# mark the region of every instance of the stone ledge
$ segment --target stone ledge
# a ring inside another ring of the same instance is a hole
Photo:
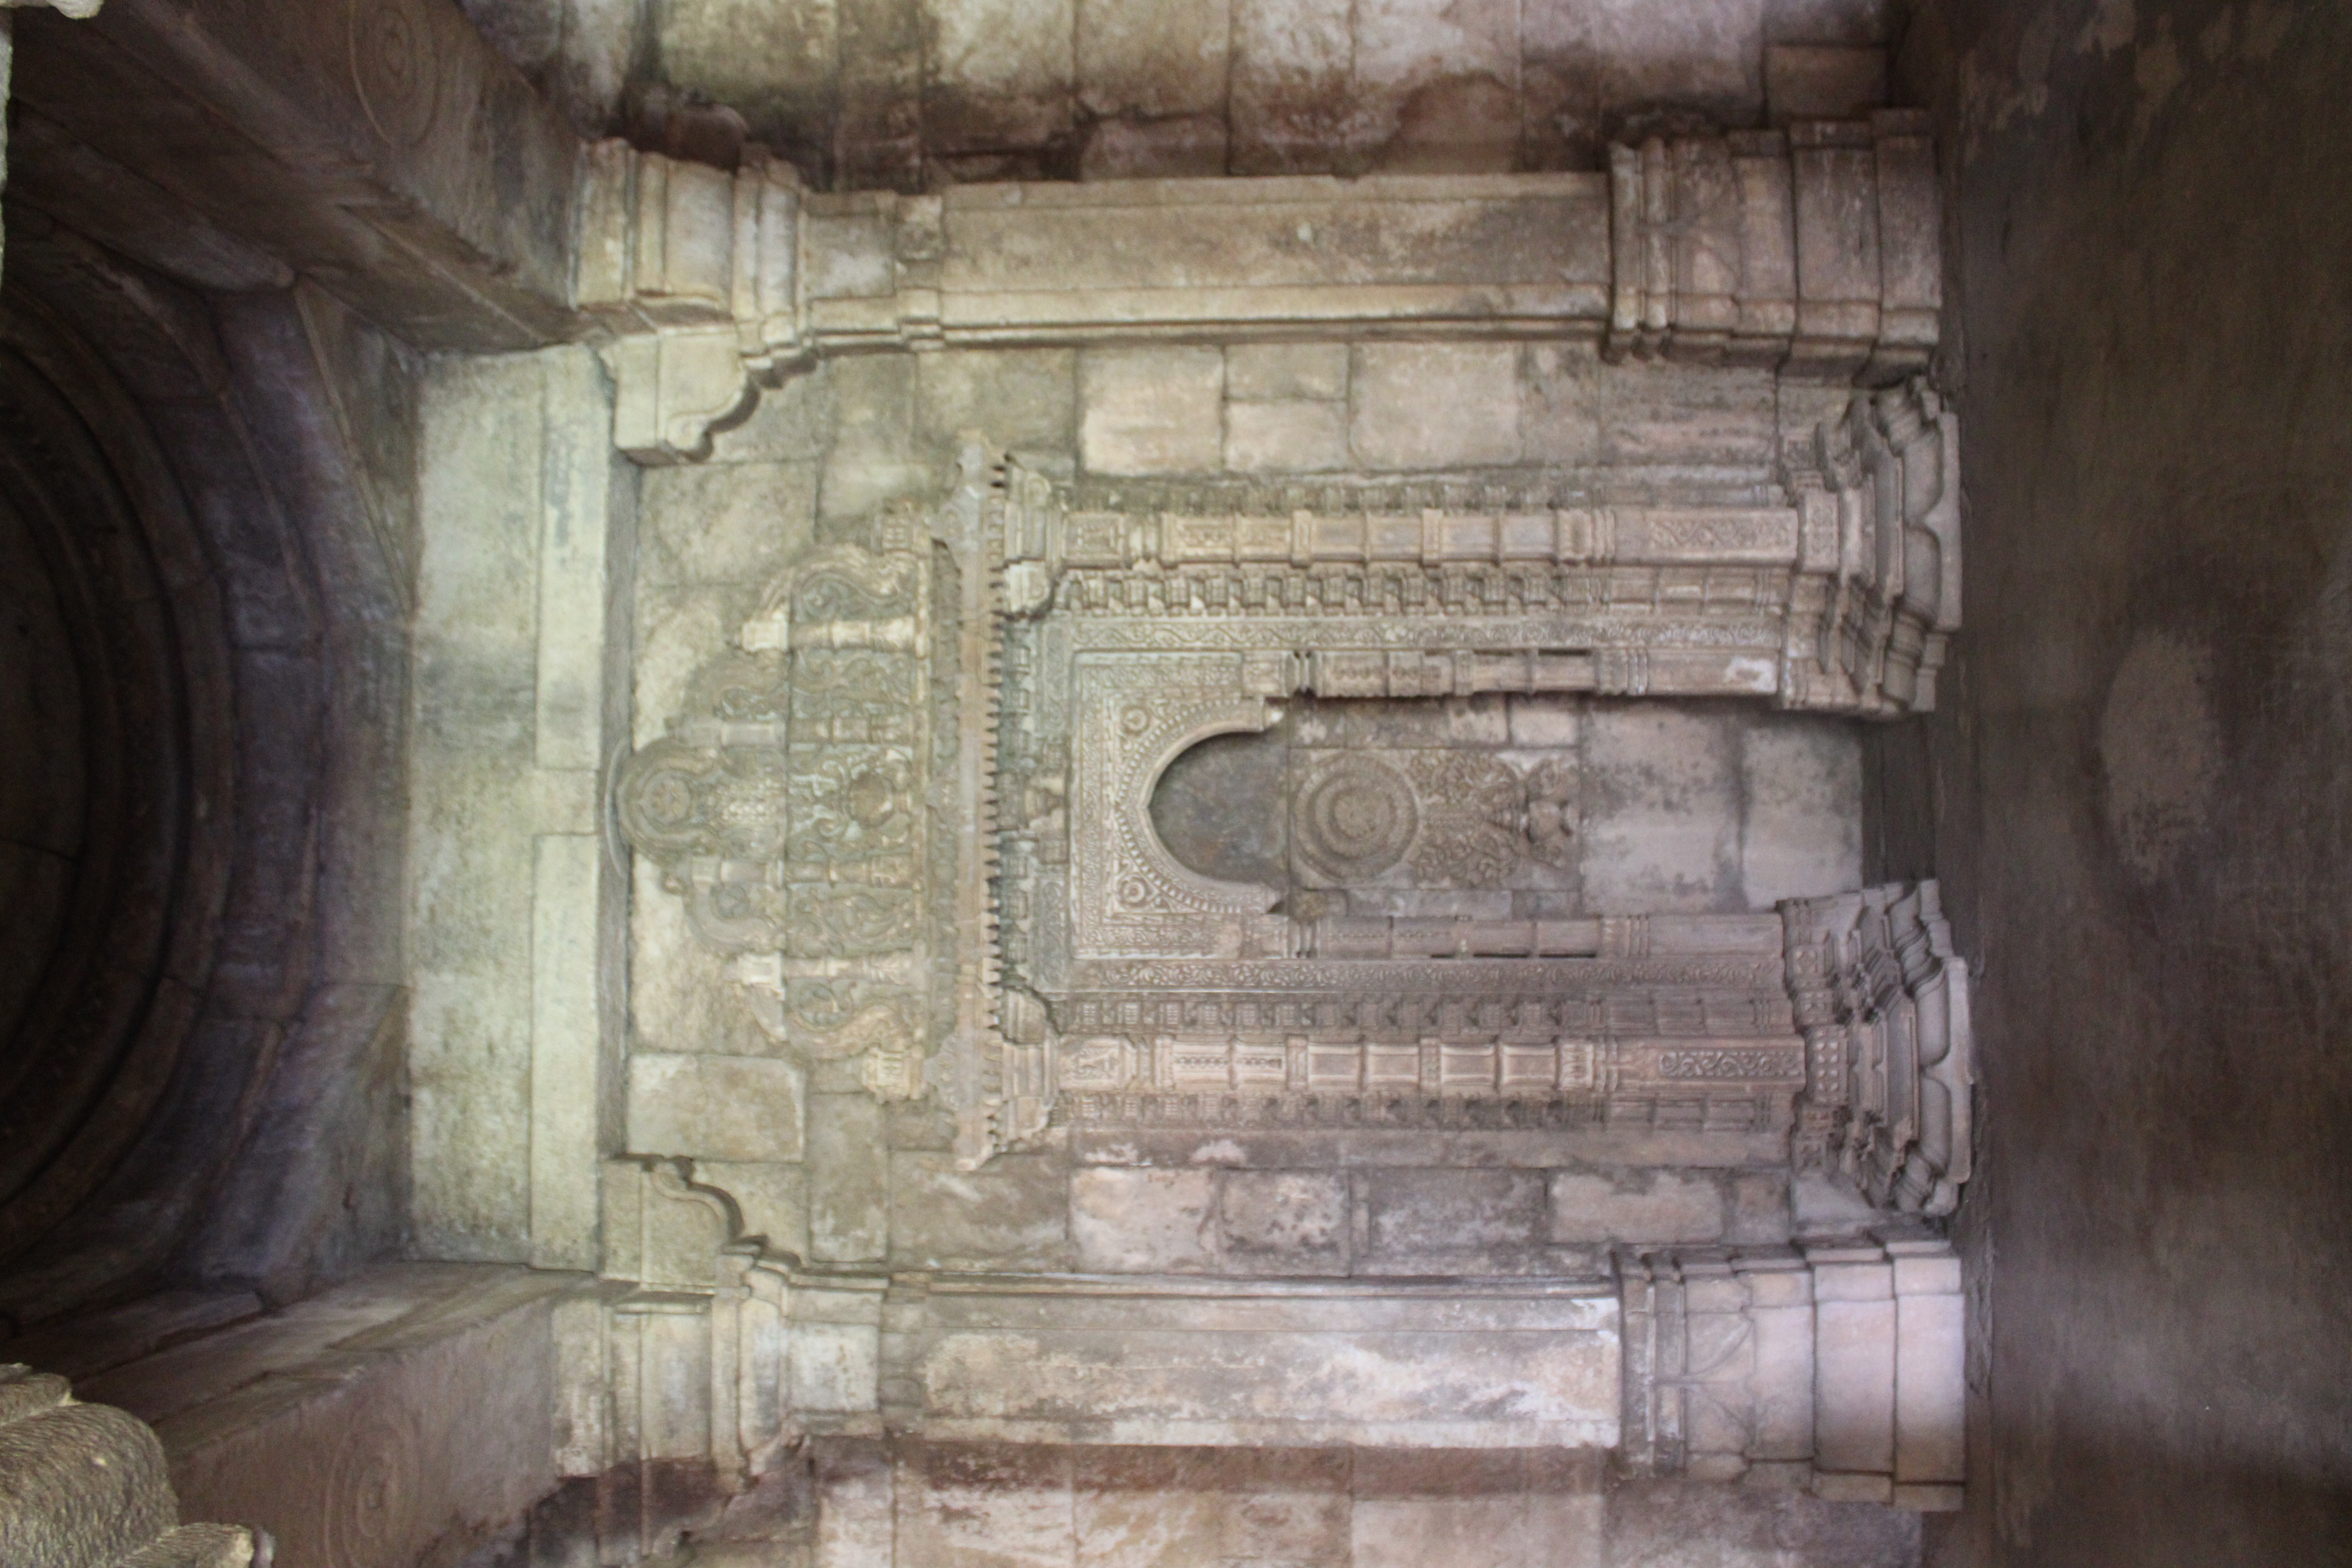
[[[555,1485],[556,1355],[553,1309],[593,1286],[586,1276],[497,1265],[390,1263],[369,1268],[338,1288],[274,1313],[246,1317],[173,1343],[154,1327],[228,1313],[251,1298],[152,1299],[100,1319],[159,1347],[113,1364],[81,1390],[154,1424],[184,1515],[241,1521],[268,1530],[289,1563],[447,1562],[518,1519]],[[103,1340],[84,1332],[78,1353],[85,1365],[113,1361]]]

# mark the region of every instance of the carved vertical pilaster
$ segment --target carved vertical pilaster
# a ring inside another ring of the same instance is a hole
[[[1959,1266],[1948,1242],[1926,1236],[1732,1255],[1715,1250],[1628,1252],[1617,1258],[1623,1358],[1620,1462],[1629,1472],[1730,1481],[1769,1475],[1836,1500],[1874,1501],[1929,1510],[1958,1508],[1964,1478]]]

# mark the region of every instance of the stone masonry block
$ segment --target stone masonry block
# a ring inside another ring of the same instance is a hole
[[[633,1152],[750,1162],[798,1162],[803,1156],[803,1080],[799,1068],[778,1058],[641,1052],[631,1058],[628,1076],[628,1148]]]
[[[1213,471],[1222,460],[1223,353],[1215,348],[1183,348],[1088,350],[1080,362],[1081,458],[1086,468],[1097,473],[1125,475]]]
[[[1275,403],[1229,404],[1225,412],[1224,464],[1228,468],[1248,472],[1317,472],[1346,469],[1349,461],[1344,405],[1334,402],[1290,401]]]
[[[651,587],[726,582],[762,585],[809,541],[815,510],[818,471],[814,462],[747,461],[724,465],[683,466],[648,469],[644,477],[639,563],[641,581]]]
[[[1725,1232],[1724,1195],[1715,1181],[1702,1176],[1664,1170],[1612,1173],[1554,1173],[1550,1183],[1552,1238],[1561,1242],[1605,1241],[1689,1244],[1718,1240]]]
[[[1819,897],[1862,885],[1862,772],[1860,738],[1851,723],[1795,715],[1772,715],[1751,726],[1744,736],[1741,879],[1748,908],[1768,910],[1784,899]]]
[[[1064,455],[1074,450],[1076,353],[1067,349],[974,350],[925,353],[917,359],[917,424],[919,436],[933,445],[952,448],[966,431],[979,429],[993,446],[1027,453]]]
[[[1384,343],[1361,345],[1354,350],[1351,439],[1358,460],[1374,469],[1449,468],[1516,463],[1520,458],[1517,349],[1513,345]]]
[[[1345,1178],[1335,1174],[1286,1172],[1225,1172],[1218,1203],[1224,1237],[1229,1251],[1307,1258],[1342,1253],[1347,1246],[1349,1217],[1349,1193]]]
[[[1533,1244],[1544,1239],[1546,1185],[1540,1172],[1402,1170],[1369,1173],[1370,1239],[1372,1249],[1380,1255],[1423,1255],[1472,1248]]]
[[[1108,1272],[1184,1272],[1214,1268],[1218,1237],[1213,1217],[1213,1172],[1087,1168],[1071,1176],[1071,1225],[1080,1268]]]
[[[1349,351],[1344,344],[1318,343],[1235,344],[1225,350],[1226,396],[1234,402],[1273,402],[1297,400],[1340,400],[1347,395]]]
[[[810,1256],[827,1262],[861,1262],[879,1259],[887,1253],[888,1225],[888,1162],[883,1107],[864,1091],[812,1095],[808,1108]]]
[[[960,1171],[948,1152],[898,1151],[891,1155],[891,1256],[916,1268],[1058,1268],[1067,1266],[1069,1189],[1060,1160],[1048,1155],[1002,1155],[976,1173]]]

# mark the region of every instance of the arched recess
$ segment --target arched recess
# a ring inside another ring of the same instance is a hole
[[[1222,733],[1200,740],[1178,752],[1161,769],[1150,790],[1150,823],[1161,845],[1178,862],[1203,878],[1282,889],[1288,883],[1287,741],[1279,723],[1260,731]]]
[[[0,688],[0,755],[30,784],[0,813],[11,875],[47,893],[10,901],[8,985],[0,998],[0,1317],[21,1327],[167,1284],[232,1284],[291,1298],[397,1241],[400,1203],[398,894],[404,809],[396,765],[404,703],[404,570],[377,517],[353,500],[365,466],[335,420],[334,353],[369,336],[292,294],[202,297],[148,273],[12,202],[0,324],[0,521],[20,559],[37,565],[6,626],[42,673]],[[394,351],[378,380],[402,385],[410,369]]]
[[[127,403],[51,313],[30,300],[12,300],[0,315],[0,521],[26,574],[15,583],[26,679],[12,680],[0,752],[16,758],[5,839],[14,888],[4,912],[10,1007],[0,1043],[0,1257],[17,1253],[87,1201],[152,1114],[188,1037],[215,955],[234,805],[234,771],[216,748],[199,755],[192,737],[226,732],[232,724],[220,628],[185,590],[204,577],[186,515],[169,490],[133,490],[161,459],[141,424],[121,418]]]

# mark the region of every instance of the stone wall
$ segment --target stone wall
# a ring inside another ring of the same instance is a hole
[[[1355,7],[1308,0],[1068,0],[1015,5],[921,0],[843,0],[782,8],[740,0],[663,0],[635,27],[624,8],[590,0],[472,0],[466,9],[516,63],[567,101],[582,125],[604,131],[633,111],[656,142],[730,132],[695,122],[699,101],[740,115],[730,134],[782,148],[830,189],[916,188],[942,180],[1552,169],[1593,166],[1608,139],[1702,118],[1721,125],[1758,124],[1768,115],[1843,114],[1884,100],[1885,8],[1872,0],[1761,0],[1623,6],[1391,4]]]
[[[409,1059],[416,1246],[425,1256],[589,1268],[598,1261],[597,1162],[616,1138],[625,880],[603,837],[602,770],[626,736],[627,692],[615,675],[626,660],[636,479],[609,446],[610,394],[593,354],[576,349],[436,363],[423,389],[415,742],[409,752],[412,851],[408,914],[415,990]]]
[[[2336,259],[2352,236],[2337,89],[2352,39],[2337,6],[2141,3],[1915,6],[1904,61],[1916,94],[1936,106],[1947,151],[1954,321],[1946,375],[1968,422],[1971,626],[1946,707],[1922,734],[1890,733],[1874,755],[1874,855],[1890,873],[1937,862],[1961,950],[1982,960],[1983,1173],[1959,1220],[1972,1304],[1970,1510],[1938,1560],[1971,1563],[2154,1564],[2323,1560],[2352,1537],[2345,1364],[2348,1080],[2341,1048],[2347,946],[2342,785],[2351,733],[2344,710],[2352,322]]]

